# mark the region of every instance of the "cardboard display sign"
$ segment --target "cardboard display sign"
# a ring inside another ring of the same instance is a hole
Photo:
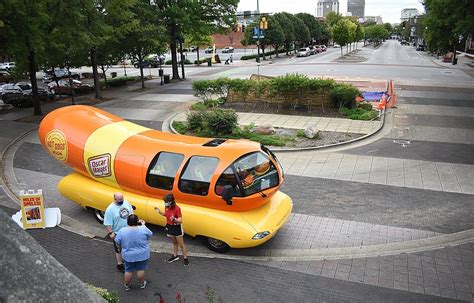
[[[38,191],[31,190],[25,191],[21,190],[20,193],[20,197],[23,229],[44,228],[45,226],[45,221],[44,202],[43,197],[42,190],[36,190]]]

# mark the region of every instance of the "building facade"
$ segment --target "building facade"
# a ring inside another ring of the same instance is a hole
[[[347,15],[349,16],[353,16],[361,18],[364,17],[365,13],[365,0],[348,0],[347,5]]]
[[[364,19],[364,23],[373,22],[374,22],[379,25],[383,24],[383,21],[381,16],[365,16]]]
[[[337,14],[339,13],[339,1],[337,0],[318,0],[317,5],[317,12],[316,16],[319,17],[326,17],[328,13],[333,12]]]
[[[419,15],[419,13],[417,9],[415,8],[406,8],[401,11],[401,22],[407,21],[410,19],[415,17]]]

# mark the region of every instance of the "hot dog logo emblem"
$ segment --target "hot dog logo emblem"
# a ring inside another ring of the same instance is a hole
[[[108,154],[104,154],[89,158],[88,161],[89,169],[93,176],[98,178],[111,176],[112,172],[111,171],[111,155],[107,153]]]
[[[68,147],[66,138],[64,134],[64,133],[58,130],[52,130],[47,133],[45,140],[46,146],[51,155],[52,155],[57,159],[64,162],[67,160],[68,156]]]

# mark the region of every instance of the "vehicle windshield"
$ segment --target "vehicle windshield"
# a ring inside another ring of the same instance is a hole
[[[304,48],[301,48],[300,51],[306,51],[308,49]]]
[[[217,195],[222,195],[224,185],[231,185],[234,189],[234,196],[248,196],[266,189],[277,186],[279,183],[279,177],[277,169],[268,156],[261,152],[255,152],[244,156],[236,161],[228,168],[224,172],[217,181],[215,191]]]
[[[17,85],[23,90],[27,90],[31,89],[30,85],[26,84],[19,84],[21,85]]]

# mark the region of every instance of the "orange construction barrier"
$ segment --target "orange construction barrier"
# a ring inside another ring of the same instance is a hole
[[[389,101],[387,105],[387,108],[395,107],[397,103],[397,97],[394,93],[393,86],[393,80],[390,80],[389,83],[389,91],[388,89],[389,97]]]
[[[381,100],[378,105],[378,109],[381,110],[385,108],[387,104],[387,100],[385,95],[384,94]]]

